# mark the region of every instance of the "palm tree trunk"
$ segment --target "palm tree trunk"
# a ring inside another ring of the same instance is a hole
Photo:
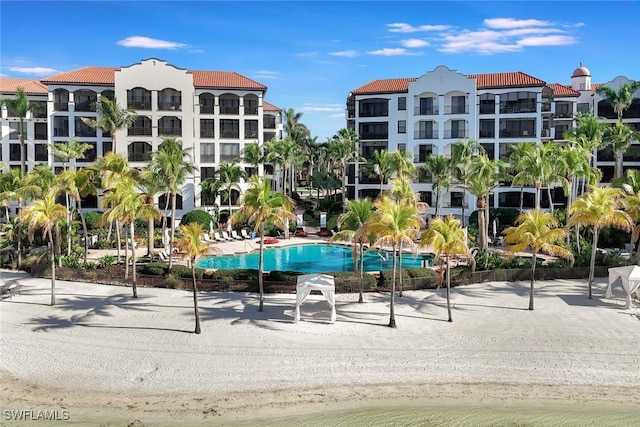
[[[227,230],[230,234],[231,228],[231,205],[232,207],[231,200],[231,187],[229,187],[228,190],[228,207],[229,211],[227,221]]]
[[[263,274],[263,265],[264,243],[264,222],[261,222],[259,229],[260,233],[259,258],[259,274],[258,278],[259,284],[259,311],[262,312],[263,310],[264,291]]]
[[[341,176],[341,189],[342,195],[342,212],[345,213],[346,211],[346,188],[345,184],[346,174],[346,170],[347,168],[346,163],[342,163]]]
[[[19,139],[20,149],[21,171],[21,177],[24,178],[26,174],[26,156],[24,136],[24,122],[22,117],[20,117],[20,128]]]
[[[65,201],[67,209],[68,214],[67,215],[67,256],[71,256],[71,244],[72,246],[71,237],[71,229],[72,219],[71,204],[70,199],[68,194],[65,194]]]
[[[16,230],[17,252],[17,266],[18,270],[21,270],[22,264],[22,224],[20,218],[17,218],[16,225]],[[19,199],[18,202],[19,207],[22,209],[23,205],[22,199]],[[7,213],[7,222],[9,217]]]
[[[148,235],[147,248],[148,251],[146,256],[153,257],[155,239],[154,236],[154,223],[155,219],[153,217],[149,217],[148,224]],[[147,200],[147,204],[152,205],[154,204],[154,198],[150,196]]]
[[[390,303],[390,318],[388,326],[392,328],[396,328],[397,327],[395,319],[395,312],[394,308],[395,294],[396,272],[396,248],[394,244],[393,248],[392,273],[392,283]]]
[[[170,232],[169,253],[169,269],[171,269],[173,265],[173,242],[175,234],[175,226],[176,204],[176,192],[172,191],[171,194],[172,214],[170,227],[171,233]]]
[[[192,272],[193,294],[194,307],[195,321],[195,327],[194,334],[200,334],[201,332],[200,320],[199,315],[197,297],[197,284],[195,271],[196,267],[195,257],[193,257],[191,261],[192,267]]]
[[[125,238],[125,246],[124,255],[125,269],[125,273],[124,278],[127,279],[128,277],[129,267],[128,256],[129,246],[133,247],[133,243],[132,241],[130,246],[127,241],[128,239]],[[126,238],[126,233],[125,236]]]
[[[445,257],[446,263],[446,273],[447,277],[446,284],[446,294],[447,304],[448,318],[448,322],[452,322],[452,316],[450,300],[450,271],[449,256],[448,253]]]
[[[136,278],[136,259],[134,237],[134,232],[133,219],[129,227],[130,233],[131,246],[132,260],[132,283],[133,297],[136,298],[138,297],[137,291]]]
[[[465,211],[466,195],[466,191],[463,187],[463,195],[461,211],[461,224],[462,228],[465,228]]]
[[[50,229],[48,233],[50,247],[50,251],[51,273],[51,305],[54,306],[55,304],[55,282],[56,278],[55,273],[55,263],[54,246],[55,248],[52,231]]]
[[[119,219],[115,221],[116,241],[117,239],[116,249],[118,261],[118,263],[120,263],[120,259],[121,241],[120,224]]]
[[[547,186],[547,191],[549,203],[549,209],[550,213],[553,213],[554,209],[553,208],[553,203],[551,191],[550,186]]]
[[[359,265],[358,271],[357,271],[359,275],[359,298],[358,302],[363,304],[363,245],[364,244],[360,243],[358,244],[359,248],[359,258],[357,261]]]
[[[58,257],[58,266],[62,268],[62,258],[61,243],[62,239],[61,232],[59,224],[56,224],[55,228],[56,236],[56,241],[55,246],[56,254]]]
[[[521,186],[520,191],[520,208],[519,210],[521,214],[523,212],[523,208],[524,190],[524,186]]]
[[[598,235],[599,231],[599,227],[597,225],[593,227],[593,241],[591,253],[590,267],[588,285],[588,298],[592,300],[592,285],[594,276],[595,266],[595,261],[597,249]]]
[[[88,252],[88,232],[84,215],[82,211],[81,204],[81,200],[77,200],[78,207],[78,211],[80,216],[83,229],[84,241],[84,263],[87,264]]]
[[[534,287],[535,280],[536,258],[536,254],[537,255],[536,251],[533,251],[532,262],[531,274],[530,289],[529,310],[534,310]]]
[[[402,275],[402,250],[403,246],[401,241],[399,247],[399,262],[398,260],[399,266],[399,297],[402,297],[403,273]]]

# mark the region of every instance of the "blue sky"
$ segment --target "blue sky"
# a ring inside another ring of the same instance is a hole
[[[620,75],[640,80],[640,5],[639,1],[473,1],[378,1],[201,1],[189,2],[167,1],[82,1],[1,1],[0,5],[0,75],[8,77],[39,78],[86,66],[126,66],[151,57],[163,59],[178,67],[187,69],[235,71],[268,86],[267,101],[282,108],[292,108],[303,113],[302,120],[321,143],[345,125],[345,100],[350,91],[374,79],[420,76],[441,64],[465,74],[521,71],[551,83],[569,84],[572,71],[582,62],[591,71],[593,82],[607,82]]]

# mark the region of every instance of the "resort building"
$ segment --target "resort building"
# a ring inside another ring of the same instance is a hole
[[[571,76],[571,84],[550,83],[522,72],[465,75],[441,65],[420,77],[374,80],[355,89],[348,95],[346,107],[347,127],[355,130],[359,137],[359,156],[364,159],[371,159],[373,151],[385,149],[390,152],[398,150],[411,152],[416,167],[422,166],[430,154],[451,156],[451,146],[461,140],[472,139],[481,144],[490,158],[508,161],[509,146],[516,143],[563,142],[563,133],[574,127],[576,112],[593,110],[594,114],[613,124],[618,116],[607,101],[595,92],[596,86],[605,85],[615,90],[632,81],[622,76],[601,84],[592,84],[589,70],[580,64]],[[346,182],[348,199],[378,196],[380,189],[379,178],[365,174],[362,161],[351,165]],[[451,214],[460,217],[463,206],[467,217],[475,208],[475,197],[454,185],[441,196],[441,215]],[[520,189],[505,183],[490,196],[489,207],[520,208]],[[431,215],[435,212],[435,192],[433,183],[423,174],[414,183],[414,189],[421,201],[429,203]],[[603,172],[602,183],[609,183],[613,176],[613,155],[611,149],[603,149],[595,153],[596,166]],[[623,121],[640,131],[640,91],[637,91],[631,107],[624,112]],[[640,154],[630,149],[624,157],[624,168],[640,168]],[[551,188],[554,206],[565,206],[566,198],[561,186]],[[529,186],[525,190],[524,207],[534,208],[535,189]],[[548,199],[542,197],[542,208],[549,208]]]
[[[200,193],[200,182],[212,176],[220,164],[238,159],[246,146],[282,137],[281,110],[265,101],[267,87],[235,72],[186,70],[173,66],[162,60],[151,58],[126,67],[85,67],[38,80],[0,78],[0,98],[14,98],[17,88],[23,88],[30,102],[42,104],[38,112],[28,114],[25,121],[25,144],[27,148],[27,171],[38,165],[45,164],[59,171],[64,166],[54,159],[50,144],[65,143],[75,137],[92,147],[78,163],[78,167],[86,166],[111,151],[122,154],[134,168],[145,165],[153,151],[157,151],[163,137],[173,137],[181,140],[184,148],[189,149],[196,172],[188,178],[177,199],[177,220],[186,212],[198,207],[210,211],[216,206],[215,200],[208,200]],[[95,106],[104,97],[116,100],[121,107],[135,109],[138,118],[131,128],[118,130],[115,138],[99,128],[90,128],[81,118],[97,118]],[[19,120],[14,112],[3,107],[1,114],[2,142],[0,161],[10,168],[20,168]],[[83,203],[84,207],[97,209],[100,205],[97,197],[88,197]],[[232,207],[238,207],[239,192],[233,189],[231,199]],[[157,198],[159,207],[165,206],[165,195]],[[250,173],[253,165],[238,163]],[[227,203],[218,201],[217,205],[224,209]],[[241,192],[247,184],[241,182]],[[259,174],[265,173],[260,165]]]

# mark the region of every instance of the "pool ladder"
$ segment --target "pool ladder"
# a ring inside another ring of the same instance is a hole
[[[249,251],[247,249],[247,245],[249,245],[249,246],[252,250],[256,250],[256,249],[252,244],[251,242],[245,241],[244,251],[248,253]]]

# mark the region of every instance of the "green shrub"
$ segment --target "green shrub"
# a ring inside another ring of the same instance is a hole
[[[98,267],[100,268],[104,268],[111,265],[115,264],[117,261],[117,257],[114,255],[104,255],[98,259]]]
[[[208,230],[211,222],[213,221],[213,217],[208,212],[201,210],[196,209],[189,212],[183,215],[181,220],[180,225],[186,225],[190,223],[197,223],[201,224],[204,230]]]
[[[191,268],[183,265],[174,265],[170,270],[169,274],[177,277],[186,278],[192,279],[192,272]],[[205,269],[196,268],[195,271],[196,280],[202,280]]]
[[[274,270],[269,273],[268,280],[270,281],[274,281],[286,283],[297,283],[297,277],[303,273],[291,271],[282,271]]]
[[[166,276],[163,282],[163,286],[167,288],[174,289],[181,289],[182,287],[182,280],[173,275],[170,275]]]
[[[102,214],[96,211],[89,211],[84,213],[84,216],[86,224],[88,230],[93,230],[99,228],[102,221]]]
[[[141,270],[141,274],[153,276],[164,276],[165,272],[165,271],[164,267],[147,265]]]
[[[82,264],[78,257],[74,255],[70,255],[72,256],[62,256],[61,258],[61,262],[63,267],[72,268],[82,268]]]
[[[106,249],[115,248],[116,244],[116,240],[99,239],[97,242],[97,248],[102,249]]]

